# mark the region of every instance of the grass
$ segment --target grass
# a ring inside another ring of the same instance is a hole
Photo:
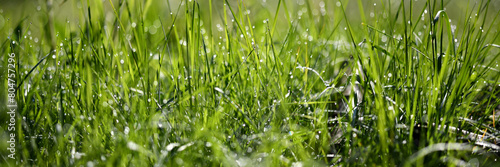
[[[349,165],[426,166],[499,165],[498,158],[500,129],[496,127],[500,103],[499,46],[499,2],[489,0],[452,2],[443,0],[403,1],[322,1],[314,0],[242,1],[236,0],[214,1],[94,1],[50,1],[44,2],[5,3],[0,12],[1,55],[16,53],[16,68],[18,113],[16,119],[17,151],[16,160],[8,160],[6,149],[1,149],[3,166],[301,166]],[[6,125],[2,124],[0,134],[3,142],[9,140]],[[8,56],[3,56],[1,61],[2,71],[6,71]],[[4,79],[0,94],[6,94],[7,83]],[[7,115],[2,112],[0,122],[7,122]],[[7,143],[1,142],[0,148],[8,148]],[[21,13],[15,6],[28,10]]]

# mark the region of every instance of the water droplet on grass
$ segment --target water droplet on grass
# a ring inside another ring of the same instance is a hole
[[[130,129],[127,125],[127,127],[125,127],[124,131],[125,135],[128,135],[129,131],[130,133]]]
[[[57,132],[61,132],[62,130],[62,128],[60,124],[56,124],[56,128]]]
[[[134,150],[138,150],[139,147],[140,146],[135,143],[130,141],[127,143],[127,147],[130,149],[136,151]]]

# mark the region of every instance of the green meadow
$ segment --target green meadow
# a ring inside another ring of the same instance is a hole
[[[0,166],[284,166],[500,166],[500,128],[498,124],[500,113],[500,24],[500,1],[492,0],[233,0],[70,0],[0,0],[0,110]]]

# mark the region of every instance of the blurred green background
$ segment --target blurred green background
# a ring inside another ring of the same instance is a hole
[[[87,1],[69,0],[0,0],[0,37],[4,38],[11,35],[19,22],[23,22],[30,23],[30,29],[32,36],[43,35],[39,33],[49,21],[52,15],[56,27],[61,26],[66,26],[68,21],[74,30],[79,26],[83,26],[85,19],[82,15],[88,16],[87,8],[90,4],[91,10],[91,15],[94,22],[104,18],[107,23],[111,23],[115,18],[110,2],[116,7],[121,3],[126,3],[125,1],[111,0],[93,0]],[[287,16],[284,9],[279,11],[278,16],[279,18],[276,27],[288,27],[289,22],[286,20],[300,20],[317,26],[300,27],[304,29],[310,29],[314,27],[320,32],[322,23],[329,24],[333,24],[337,22],[336,17],[332,17],[340,14],[338,6],[340,5],[337,0],[285,0],[284,3],[288,9],[289,15]],[[145,30],[158,40],[161,39],[160,26],[159,18],[168,26],[172,21],[172,14],[177,14],[179,5],[183,1],[177,0],[148,0],[142,1],[132,0],[127,2],[130,4],[142,4],[143,12],[142,16],[122,14],[121,17],[128,25],[132,24],[132,20],[136,20],[140,17],[144,17],[144,24]],[[267,19],[273,20],[278,4],[278,0],[246,0],[241,2],[246,6],[247,12],[256,27],[263,27],[265,26],[257,26]],[[363,2],[365,17],[370,21],[372,16],[380,16],[388,19],[393,18],[401,2],[397,0],[364,0],[359,2]],[[444,0],[444,7],[450,17],[454,25],[462,25],[466,15],[467,5],[475,7],[479,1],[471,0]],[[203,20],[215,30],[217,29],[217,25],[222,25],[224,0],[213,0],[213,18],[210,19],[208,4],[208,0],[198,1],[201,7]],[[358,28],[361,26],[358,5],[358,1],[354,1],[342,0],[346,6],[346,12],[353,28]],[[426,0],[414,0],[414,10],[420,10],[425,5]],[[493,9],[500,9],[500,1],[491,1],[490,7]],[[238,14],[237,0],[229,0],[229,3],[235,5],[234,10]],[[488,20],[494,17],[495,12],[489,12]],[[318,17],[308,17],[305,12],[311,12],[311,14]],[[184,12],[179,12],[179,19],[184,18]],[[278,31],[276,35],[284,35],[286,31]],[[183,26],[183,22],[179,22],[176,26]],[[421,16],[413,15],[414,20]],[[313,11],[306,11],[309,6]],[[430,1],[433,3],[440,3],[440,1]],[[404,0],[407,4],[410,0]],[[457,26],[458,30],[463,27]],[[390,6],[391,10],[387,10]]]

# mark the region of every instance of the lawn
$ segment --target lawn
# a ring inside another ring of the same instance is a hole
[[[500,116],[500,27],[500,1],[492,0],[211,0],[81,0],[77,1],[57,0],[20,1],[0,0],[0,110],[0,166],[336,166],[500,166],[500,127],[496,127]]]

